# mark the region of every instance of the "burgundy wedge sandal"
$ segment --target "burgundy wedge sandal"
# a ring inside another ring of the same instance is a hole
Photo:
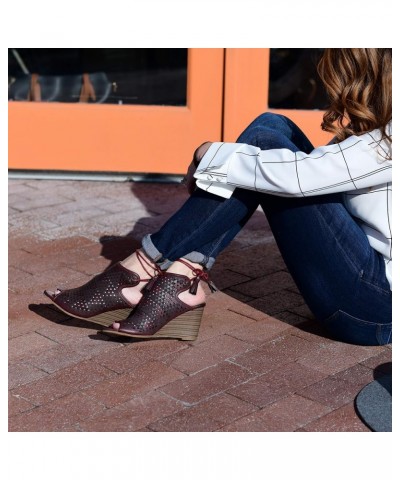
[[[136,308],[127,319],[119,323],[119,328],[106,328],[101,332],[114,336],[121,336],[146,339],[155,338],[165,338],[187,340],[193,341],[197,338],[205,303],[194,306],[187,305],[178,298],[179,294],[187,290],[195,296],[200,279],[210,286],[211,291],[217,290],[214,284],[210,281],[206,272],[194,268],[182,259],[178,260],[193,270],[195,276],[191,279],[184,275],[174,273],[164,272],[149,282],[142,291],[143,296]]]
[[[162,271],[158,267],[151,265],[137,250],[136,255],[143,268],[150,277],[142,280],[139,275],[126,268],[119,262],[114,265],[102,273],[97,275],[81,287],[65,290],[56,289],[56,292],[51,292],[45,289],[44,293],[53,303],[58,309],[70,316],[78,319],[85,320],[105,326],[109,326],[116,322],[126,319],[136,306],[128,301],[122,294],[122,289],[136,286],[141,282],[147,282],[155,278],[149,272],[144,265],[145,263],[158,274]]]

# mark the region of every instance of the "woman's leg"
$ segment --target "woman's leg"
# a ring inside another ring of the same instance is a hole
[[[237,188],[230,199],[225,199],[211,194],[198,188],[177,213],[175,213],[157,233],[143,237],[143,247],[146,254],[164,268],[168,268],[174,260],[182,257],[211,269],[217,256],[232,240],[243,227],[259,205],[261,196],[256,192]],[[263,149],[286,148],[295,151],[311,151],[313,146],[304,134],[292,121],[281,115],[267,113],[259,116],[250,124],[238,138],[237,143],[246,143],[259,146]]]
[[[391,293],[389,284],[386,278],[384,260],[369,244],[367,237],[343,205],[341,194],[301,198],[287,198],[266,196],[260,201],[285,263],[307,304],[317,319],[321,321],[337,339],[348,342],[366,345],[386,344],[391,342]]]
[[[170,268],[171,272],[191,276],[191,271],[181,264],[174,262],[180,258],[190,261],[194,267],[200,267],[211,268],[217,256],[232,240],[243,227],[259,205],[260,195],[256,192],[238,188],[228,200],[198,189],[194,193],[185,203],[166,223],[157,233],[145,236],[142,242],[143,250],[151,261],[155,262],[164,270]],[[285,117],[267,113],[260,116],[254,120],[238,138],[239,143],[249,143],[256,142],[266,148],[287,148],[293,150],[311,151],[313,147],[305,135],[295,124]],[[204,300],[204,292],[200,287],[196,296],[183,294],[181,300],[190,304],[194,304]],[[139,287],[123,290],[124,295],[133,303],[137,303],[141,296]],[[123,265],[135,271],[141,267],[137,263],[137,258],[133,255],[124,261]]]
[[[213,265],[216,255],[227,246],[255,211],[259,204],[259,197],[252,192],[241,190],[235,191],[230,199],[219,197],[197,188],[189,199],[184,204],[163,226],[157,233],[145,236],[141,244],[146,254],[163,268],[167,268],[176,260],[182,257],[196,263],[200,264],[209,269]]]
[[[391,319],[392,311],[390,287],[386,277],[383,257],[371,247],[363,231],[344,206],[342,194],[303,198],[292,198],[264,195],[260,196],[260,203],[267,217],[268,221],[284,260],[306,302],[317,319],[321,320],[336,338],[353,343],[370,344],[385,344],[391,342]],[[247,128],[247,143],[258,146],[262,149],[279,148],[280,139],[260,126]],[[295,128],[290,120],[275,117],[275,121],[283,121],[287,123],[286,135],[295,143],[299,150],[307,151],[307,141],[299,130]]]
[[[170,267],[174,273],[179,273],[191,276],[191,272],[179,263],[174,263],[176,259],[183,258],[196,267],[211,268],[217,256],[232,240],[243,227],[259,205],[259,193],[241,189],[236,189],[230,199],[225,199],[198,189],[194,193],[185,203],[166,223],[157,233],[145,236],[142,242],[143,250],[149,260],[155,263],[164,270]],[[293,150],[311,151],[313,147],[307,138],[295,124],[283,116],[267,113],[260,116],[254,120],[238,138],[239,143],[249,143],[256,141],[266,148],[287,148]],[[143,284],[135,287],[124,289],[122,293],[131,303],[135,304],[140,300]],[[122,262],[125,267],[143,275],[143,269],[134,253]],[[205,292],[199,287],[197,296],[183,295],[180,299],[194,305],[198,301],[202,301]]]
[[[204,256],[200,263],[214,258],[239,230],[260,201],[265,212],[283,257],[301,292],[317,319],[322,320],[336,337],[345,341],[364,344],[383,344],[391,342],[391,293],[386,279],[383,258],[371,248],[364,233],[345,208],[340,194],[303,198],[287,198],[263,195],[254,192],[237,189],[229,200],[219,199],[203,191],[187,201],[184,215],[174,217],[154,237],[154,247],[160,246],[159,255],[164,250],[164,258],[171,260],[196,252]],[[288,119],[277,115],[265,114],[256,119],[243,133],[238,141],[258,146],[263,149],[283,147],[303,151],[311,150],[312,146],[301,131]],[[186,220],[194,217],[200,221],[194,227],[192,223],[184,235],[178,235],[179,241],[175,244],[174,237]]]

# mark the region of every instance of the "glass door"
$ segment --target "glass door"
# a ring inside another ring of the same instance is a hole
[[[224,49],[9,49],[9,168],[19,170],[41,170],[177,174],[184,173],[196,147],[205,140],[218,140],[222,138],[222,121]]]

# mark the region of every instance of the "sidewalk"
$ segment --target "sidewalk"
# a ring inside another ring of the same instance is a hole
[[[78,286],[100,271],[131,253],[143,235],[157,230],[184,201],[187,195],[182,185],[161,184],[44,180],[9,180],[9,431],[365,431],[369,431],[356,414],[353,402],[361,388],[391,368],[391,348],[355,346],[331,341],[317,325],[285,268],[263,214],[257,211],[246,227],[220,257],[212,272],[212,278],[221,291],[209,297],[198,338],[195,342],[168,340],[146,341],[114,340],[98,332],[98,326],[70,318],[51,307],[42,293],[45,288]]]

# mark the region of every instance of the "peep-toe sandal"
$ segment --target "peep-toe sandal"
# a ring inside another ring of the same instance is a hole
[[[102,273],[97,275],[84,285],[76,288],[65,290],[57,289],[55,293],[45,289],[44,293],[53,303],[58,309],[70,316],[78,319],[85,320],[105,326],[109,326],[116,322],[126,319],[136,306],[127,300],[122,293],[122,289],[137,286],[141,282],[149,282],[153,277],[144,266],[143,263],[147,263],[152,268],[159,273],[158,267],[153,267],[139,252],[135,252],[142,266],[150,278],[141,279],[139,275],[126,268],[119,262],[114,265]]]
[[[199,281],[204,279],[209,285],[211,290],[215,292],[216,288],[208,278],[208,274],[200,269],[195,269],[188,263],[180,259],[179,261],[191,268],[195,276],[191,279],[184,275],[174,273],[164,272],[156,277],[147,284],[142,291],[143,295],[135,310],[124,321],[120,322],[118,328],[112,327],[106,328],[101,332],[113,336],[121,336],[146,339],[155,338],[165,338],[195,341],[199,331],[205,303],[194,306],[187,305],[178,298],[179,294],[187,290],[195,296]]]

